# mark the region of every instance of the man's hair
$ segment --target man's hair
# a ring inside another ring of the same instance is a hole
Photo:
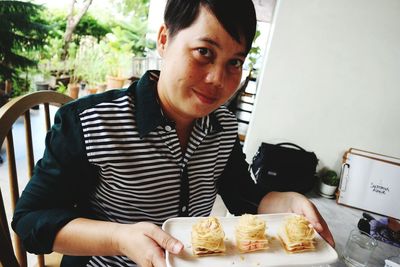
[[[168,0],[166,6],[164,14],[164,21],[169,31],[170,37],[172,38],[180,31],[190,26],[194,22],[198,15],[201,6],[207,8],[217,19],[234,40],[241,43],[241,37],[243,37],[246,45],[246,53],[248,53],[251,48],[256,29],[256,14],[252,0]]]

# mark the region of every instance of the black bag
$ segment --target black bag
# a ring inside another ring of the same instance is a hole
[[[316,180],[316,167],[318,163],[318,160],[314,152],[308,152],[296,144],[290,143],[283,143],[275,144],[262,143],[254,157],[250,166],[250,170],[257,184],[267,192],[274,191],[286,192],[287,191],[293,191],[301,193],[305,193],[309,191],[314,187]]]

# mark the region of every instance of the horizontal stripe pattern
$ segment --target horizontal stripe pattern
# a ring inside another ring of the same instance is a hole
[[[187,167],[189,189],[189,198],[188,211],[189,216],[209,216],[217,193],[217,179],[222,173],[232,150],[237,134],[237,123],[235,117],[223,107],[215,111],[214,115],[224,129],[220,132],[213,128],[210,117],[205,117],[197,120],[192,132],[185,155],[181,154],[180,144],[175,129],[168,131],[161,125],[144,137],[140,139],[135,116],[134,101],[130,95],[125,95],[119,98],[93,106],[81,112],[80,116],[87,156],[90,162],[99,167],[99,182],[90,199],[94,215],[99,219],[122,223],[134,223],[142,221],[148,221],[160,226],[167,219],[179,216],[181,185],[180,177],[183,167]],[[121,256],[111,257],[102,257],[96,256],[91,259],[87,266],[137,266],[126,257]]]

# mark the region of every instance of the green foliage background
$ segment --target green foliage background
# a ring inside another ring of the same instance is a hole
[[[12,78],[14,95],[18,95],[34,88],[31,82],[33,76],[39,73],[46,79],[57,70],[58,74],[68,72],[70,68],[76,67],[81,79],[91,79],[101,83],[106,73],[114,74],[131,63],[127,60],[134,56],[145,56],[148,51],[155,48],[155,44],[146,40],[149,0],[111,0],[119,15],[107,16],[89,12],[84,15],[74,31],[73,42],[69,49],[69,57],[66,63],[60,60],[62,49],[67,15],[65,10],[49,10],[42,6],[27,2],[11,0],[10,1],[0,0],[0,88],[3,88],[1,82]],[[90,49],[81,48],[81,41],[89,36],[95,38]]]
[[[19,85],[24,84],[20,75],[23,72],[29,67],[35,66],[38,63],[32,55],[35,51],[39,51],[44,47],[49,29],[48,23],[41,17],[43,9],[41,6],[31,3],[11,0],[9,1],[0,1],[0,76],[0,80],[13,80],[14,84]]]

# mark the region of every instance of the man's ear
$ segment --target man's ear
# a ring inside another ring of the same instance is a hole
[[[167,44],[168,35],[168,31],[166,25],[164,24],[162,24],[158,32],[157,41],[157,50],[161,58],[162,57],[163,57],[164,52]]]

